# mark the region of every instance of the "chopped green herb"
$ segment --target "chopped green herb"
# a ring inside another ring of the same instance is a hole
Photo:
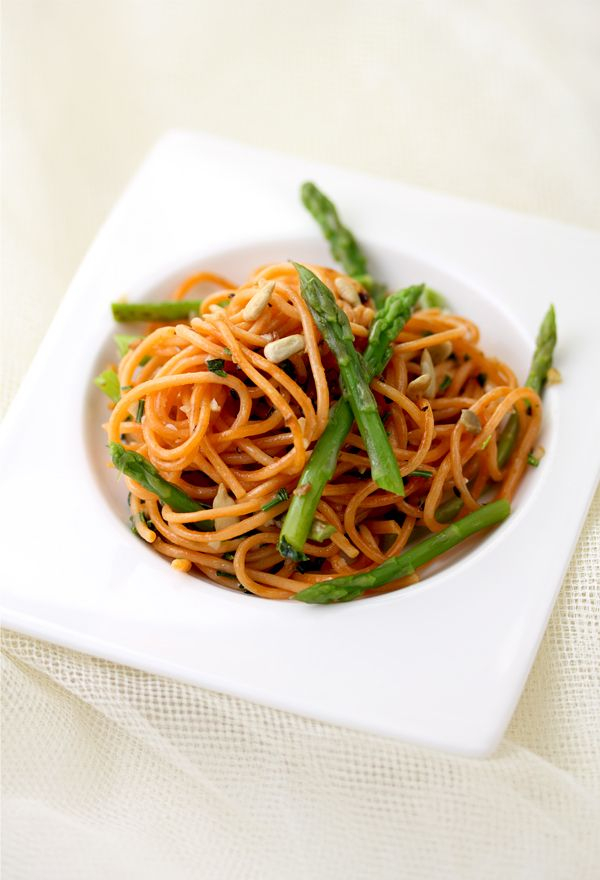
[[[156,531],[154,524],[152,522],[144,512],[140,512],[130,516],[129,519],[131,530],[134,534],[139,535],[137,528],[137,523],[142,523],[146,525],[151,531]]]
[[[111,369],[107,369],[93,380],[95,385],[99,388],[115,403],[119,401],[121,394],[121,390],[118,377],[115,371]]]
[[[222,308],[224,308],[229,304],[229,300],[228,299],[224,299],[219,301],[215,304]]]
[[[234,558],[235,554],[232,550],[223,554],[223,559],[227,560],[228,561],[232,561]]]
[[[532,454],[530,453],[528,456],[527,461],[529,465],[534,467],[538,467],[540,463],[540,459],[539,459]]]
[[[138,402],[136,413],[136,417],[135,422],[141,423],[144,412],[145,404],[145,400],[141,398]]]
[[[481,446],[480,448],[482,451],[486,449],[491,440],[491,434],[484,442]]]
[[[407,476],[412,477],[421,477],[430,478],[433,476],[433,472],[421,469],[416,469]]]
[[[304,561],[298,562],[296,565],[296,569],[299,573],[303,573],[319,571],[322,567],[325,561],[324,557],[311,557]]]
[[[420,307],[424,309],[435,308],[444,309],[448,307],[447,301],[443,295],[430,287],[426,287],[420,299]]]
[[[225,356],[230,358],[232,357],[232,353],[230,349],[226,347],[223,350],[223,352]]]
[[[446,390],[450,385],[452,381],[452,379],[450,375],[449,374],[445,374],[441,382],[439,387],[439,391],[442,392]]]
[[[233,574],[226,572],[222,570],[217,570],[216,573],[217,575],[222,577],[225,578],[236,580],[236,576]]]
[[[482,388],[484,387],[487,381],[487,374],[483,372],[480,372],[477,376],[477,381]]]
[[[121,386],[121,390],[122,392],[126,392],[132,389],[133,386],[129,385],[125,386]]]
[[[113,336],[120,358],[124,357],[129,352],[132,343],[142,338],[142,336],[122,334],[116,334]]]
[[[262,511],[267,511],[276,506],[282,502],[288,500],[289,496],[287,490],[284,488],[280,488],[272,500],[261,507]]]
[[[334,526],[319,520],[314,520],[311,527],[308,538],[311,540],[321,543],[329,538],[336,530]]]
[[[223,377],[225,377],[228,375],[224,369],[225,361],[220,358],[213,358],[215,359],[210,359],[206,362],[208,369],[216,375]]]

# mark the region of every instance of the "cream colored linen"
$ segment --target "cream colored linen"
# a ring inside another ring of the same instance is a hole
[[[256,143],[583,225],[600,227],[600,13],[594,2],[303,2],[210,3],[187,0],[3,0],[3,262],[0,388],[3,409],[11,398],[82,255],[111,204],[152,142],[172,125],[201,128]],[[4,875],[8,880],[128,880],[358,878],[591,879],[600,875],[600,603],[599,599],[600,499],[597,495],[523,697],[498,754],[486,761],[466,760],[336,728],[114,665],[6,632],[3,653]]]

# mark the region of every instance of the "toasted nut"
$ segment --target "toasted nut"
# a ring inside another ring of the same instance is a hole
[[[221,410],[221,406],[215,398],[212,398],[210,404],[210,410],[213,412],[220,412]]]
[[[420,365],[421,367],[421,375],[409,383],[407,391],[412,396],[418,396],[425,397],[430,399],[434,397],[436,392],[436,381],[435,372],[432,359],[428,349],[424,349],[422,353]]]
[[[459,421],[469,433],[477,434],[481,432],[482,426],[479,418],[476,413],[469,409],[463,409]]]
[[[562,376],[560,372],[555,367],[550,367],[547,373],[547,384],[551,385],[554,384],[558,384],[562,382]]]
[[[185,572],[183,573],[191,571],[192,564],[189,559],[181,558],[177,558],[172,560],[171,565],[172,568],[178,571]]]
[[[228,493],[224,485],[220,483],[212,505],[213,509],[228,507],[236,504],[236,501]],[[215,529],[222,529],[236,524],[240,521],[238,516],[233,516],[229,517],[222,517],[215,521]],[[222,541],[213,541],[207,545],[213,549],[219,549]]]
[[[545,453],[545,448],[541,446],[537,446],[533,451],[532,455],[539,461],[544,457]]]
[[[428,375],[422,374],[409,383],[407,390],[409,396],[425,396],[425,392],[429,389],[430,379]]]
[[[357,287],[352,280],[343,276],[341,276],[335,279],[334,285],[341,298],[350,305],[355,306],[360,305],[360,299]]]
[[[279,363],[287,359],[293,355],[303,352],[305,348],[305,339],[303,334],[293,334],[268,343],[264,348],[264,355],[271,363]]]
[[[434,364],[438,364],[447,359],[452,352],[453,348],[452,343],[448,340],[446,341],[430,347],[428,350]]]
[[[270,300],[273,291],[275,287],[275,281],[269,281],[262,285],[254,295],[250,299],[242,311],[242,318],[247,321],[255,321],[261,314],[267,306]]]

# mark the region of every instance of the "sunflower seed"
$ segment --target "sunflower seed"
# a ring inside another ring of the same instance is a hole
[[[250,299],[242,311],[242,318],[247,321],[255,321],[262,313],[269,303],[272,293],[275,287],[275,281],[269,281],[262,285],[254,295]]]
[[[478,434],[482,431],[482,426],[479,418],[476,413],[469,409],[463,409],[459,421],[468,432],[474,434]]]
[[[453,348],[452,343],[448,340],[430,347],[428,350],[434,364],[438,364],[447,359],[452,352]]]
[[[266,359],[273,363],[279,363],[289,358],[291,356],[303,352],[305,348],[305,339],[303,334],[293,334],[280,339],[276,340],[265,345],[264,352]]]
[[[350,305],[355,306],[360,305],[360,299],[359,294],[354,282],[348,278],[343,276],[341,276],[335,279],[334,285],[341,298]]]

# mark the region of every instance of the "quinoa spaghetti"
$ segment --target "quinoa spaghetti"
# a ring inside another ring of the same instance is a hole
[[[468,535],[503,519],[528,463],[532,464],[542,413],[540,396],[556,339],[553,309],[545,316],[528,384],[521,386],[508,365],[481,352],[478,329],[472,321],[425,302],[423,285],[386,297],[367,273],[361,250],[317,188],[302,195],[312,214],[328,211],[327,238],[341,230],[342,252],[332,249],[347,271],[282,263],[259,267],[241,286],[210,272],[189,277],[165,304],[112,306],[118,320],[151,320],[144,336],[116,336],[122,356],[115,370],[108,370],[95,380],[114,400],[106,429],[115,465],[125,474],[133,530],[180,571],[196,570],[216,583],[268,598],[324,602],[395,589],[419,579],[413,570]],[[381,448],[390,455],[398,479],[382,479],[373,462]],[[190,292],[210,285],[212,290],[201,300],[184,299]],[[357,399],[380,435],[376,446]],[[362,397],[348,380],[350,359]]]

